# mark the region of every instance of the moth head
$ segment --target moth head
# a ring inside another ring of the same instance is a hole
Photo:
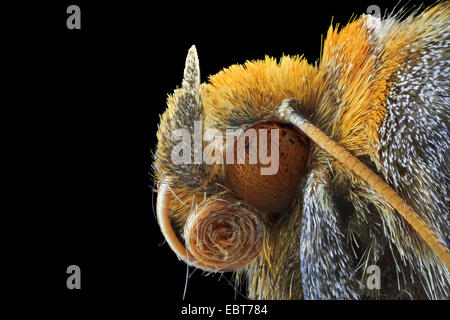
[[[187,56],[182,85],[168,99],[168,108],[162,117],[158,133],[158,144],[155,165],[157,179],[160,185],[158,192],[157,215],[163,233],[170,246],[179,258],[194,266],[210,271],[235,270],[247,265],[261,253],[265,236],[281,217],[289,213],[295,204],[298,186],[307,169],[310,150],[309,140],[300,130],[277,117],[273,111],[281,101],[281,96],[263,106],[253,103],[244,107],[245,102],[237,98],[234,106],[228,104],[234,99],[253,92],[255,101],[259,99],[257,89],[252,87],[250,78],[246,82],[222,83],[200,84],[200,69],[196,49],[192,46]],[[257,66],[260,73],[268,66],[274,68],[273,72],[279,71],[272,60],[268,59]],[[302,59],[284,62],[286,72],[291,63],[303,64]],[[232,78],[243,79],[236,68],[237,73],[228,74]],[[246,78],[255,74],[251,70],[245,70]],[[225,92],[230,92],[230,100],[222,99]],[[177,140],[173,133],[184,133],[179,135]],[[241,111],[234,114],[232,109]]]

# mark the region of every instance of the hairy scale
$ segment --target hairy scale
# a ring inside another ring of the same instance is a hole
[[[323,45],[323,52],[319,62],[312,66],[302,57],[282,57],[279,61],[269,58],[232,66],[210,77],[208,83],[199,84],[198,60],[188,58],[183,84],[168,100],[168,109],[161,118],[155,162],[155,181],[169,181],[172,193],[166,198],[172,220],[178,227],[178,238],[183,241],[181,229],[203,199],[222,193],[238,196],[224,185],[227,172],[222,165],[174,165],[170,158],[170,150],[174,145],[170,133],[177,128],[192,130],[193,120],[204,120],[204,129],[213,128],[224,131],[228,128],[247,128],[273,116],[284,99],[296,100],[296,111],[353,155],[398,193],[447,248],[450,242],[449,201],[449,127],[450,2],[442,2],[422,12],[414,12],[400,20],[402,12],[382,19],[364,15],[342,28],[330,27]],[[247,265],[235,270],[236,282],[247,286],[247,295],[253,299],[301,299],[418,298],[449,299],[450,275],[444,263],[391,205],[373,188],[317,145],[311,145],[306,175],[300,180],[295,201],[276,223],[266,225],[261,253]],[[382,290],[368,290],[364,281],[367,265],[379,264],[384,280]]]

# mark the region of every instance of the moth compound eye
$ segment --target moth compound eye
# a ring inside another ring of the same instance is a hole
[[[273,121],[257,124],[248,130],[236,139],[234,149],[235,163],[226,165],[226,185],[244,201],[258,210],[271,216],[275,216],[288,210],[294,201],[298,185],[307,168],[310,150],[310,143],[308,138],[297,128],[289,124]],[[257,151],[257,163],[252,163],[252,156]],[[258,142],[257,148],[253,148],[256,140]],[[245,145],[245,150],[240,149],[240,145]],[[265,148],[264,138],[267,143]],[[267,160],[263,158],[267,155]]]
[[[241,203],[237,202],[233,199],[214,199],[205,201],[198,206],[197,210],[192,213],[185,226],[185,238],[188,251],[194,260],[193,264],[205,270],[218,271],[229,271],[237,269],[246,265],[256,257],[260,252],[263,244],[264,228],[263,220],[259,214]]]

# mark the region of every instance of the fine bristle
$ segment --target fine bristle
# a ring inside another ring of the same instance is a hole
[[[171,216],[180,238],[184,226],[200,204],[229,195],[245,197],[249,194],[264,207],[269,198],[258,197],[258,185],[264,184],[264,192],[275,198],[284,191],[277,189],[270,195],[270,186],[282,188],[283,183],[273,184],[268,180],[253,178],[253,172],[238,169],[236,181],[250,180],[237,187],[227,183],[226,178],[230,171],[225,164],[174,163],[170,156],[177,143],[171,136],[176,129],[185,129],[192,136],[213,129],[224,135],[227,129],[248,129],[264,123],[287,123],[275,113],[286,98],[295,101],[294,109],[358,160],[399,195],[447,248],[450,244],[449,206],[450,172],[450,139],[448,128],[450,121],[450,1],[443,1],[424,10],[401,8],[381,18],[366,15],[353,19],[344,27],[330,26],[324,39],[319,62],[313,66],[300,56],[283,56],[278,60],[270,57],[229,67],[210,77],[208,83],[200,84],[199,62],[195,46],[189,48],[181,87],[168,97],[166,111],[161,118],[155,164],[155,182],[169,181],[172,193],[168,197]],[[299,177],[292,202],[273,224],[267,218],[261,251],[252,261],[235,271],[236,283],[247,286],[247,295],[253,299],[450,299],[450,273],[444,263],[402,216],[379,191],[316,144],[311,143],[307,152],[308,166]],[[369,266],[380,266],[383,283],[380,290],[372,290],[366,283]],[[193,158],[199,148],[192,141]]]

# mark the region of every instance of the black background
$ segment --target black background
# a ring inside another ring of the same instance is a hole
[[[115,310],[129,300],[141,307],[144,313],[153,314],[157,309],[166,312],[168,319],[178,319],[181,306],[191,303],[199,305],[223,305],[227,303],[250,303],[229,281],[231,274],[206,275],[199,271],[188,270],[191,274],[186,286],[186,265],[178,260],[165,243],[156,221],[153,208],[156,199],[152,192],[151,165],[159,116],[165,109],[165,99],[181,81],[186,54],[191,45],[196,44],[199,57],[202,81],[230,65],[264,57],[303,54],[311,64],[319,58],[321,41],[331,23],[346,24],[352,16],[365,13],[369,5],[377,4],[383,13],[392,11],[397,2],[380,1],[328,2],[224,2],[197,4],[189,2],[139,5],[126,2],[112,3],[74,0],[34,5],[18,9],[19,17],[11,26],[12,32],[21,29],[23,37],[14,37],[14,43],[21,45],[19,65],[23,76],[17,82],[25,89],[19,92],[26,103],[26,121],[31,129],[27,137],[27,178],[22,185],[30,195],[26,202],[34,209],[28,213],[29,238],[23,252],[18,253],[24,262],[11,265],[20,273],[14,280],[18,294],[44,298],[44,307],[63,306],[63,312],[85,311],[86,307],[103,306],[105,311]],[[335,308],[351,304],[325,303],[271,303],[271,320],[287,312],[309,309],[319,315],[328,306]],[[82,275],[82,290],[66,289],[66,268],[72,264],[80,265]],[[81,7],[81,30],[67,30],[66,25],[66,7],[75,3]],[[144,200],[137,188],[137,145],[144,141]],[[409,1],[408,7],[422,3]]]

